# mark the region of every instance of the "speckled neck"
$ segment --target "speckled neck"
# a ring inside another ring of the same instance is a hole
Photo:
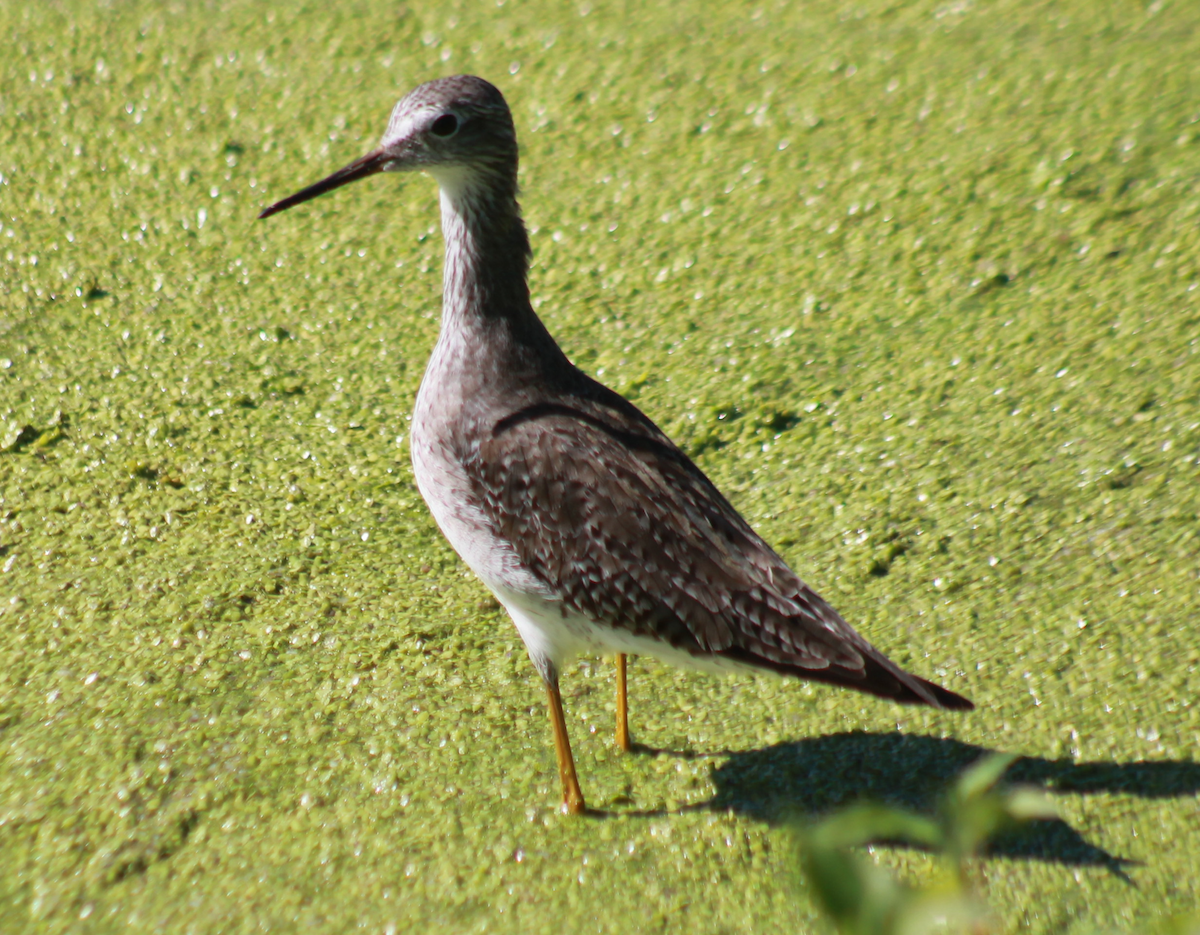
[[[502,349],[511,343],[540,355],[558,359],[562,356],[530,305],[527,275],[530,256],[529,241],[516,198],[516,166],[447,167],[436,172],[440,190],[441,217],[445,246],[442,335],[456,334],[465,341],[475,334]]]

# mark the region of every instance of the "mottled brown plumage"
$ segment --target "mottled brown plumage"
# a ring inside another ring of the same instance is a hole
[[[576,370],[572,388],[557,387],[553,400],[531,403],[503,417],[468,445],[462,459],[475,493],[497,529],[536,577],[575,611],[700,658],[711,656],[815,680],[845,685],[899,701],[953,708],[969,706],[958,696],[901,670],[866,642],[759,537],[701,471],[651,421],[624,399]]]

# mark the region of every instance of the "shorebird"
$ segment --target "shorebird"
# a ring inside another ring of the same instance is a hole
[[[417,395],[411,429],[412,462],[417,486],[446,538],[510,614],[547,691],[565,811],[585,812],[558,685],[563,666],[580,651],[617,655],[617,744],[629,750],[625,654],[648,654],[668,662],[709,671],[763,670],[845,686],[903,703],[970,710],[969,700],[899,668],[863,638],[774,552],[690,459],[641,410],[570,363],[532,308],[526,279],[531,249],[518,204],[518,142],[510,110],[499,89],[481,78],[463,75],[423,83],[397,102],[379,147],[318,182],[261,211],[262,219],[376,172],[423,170],[437,180],[445,248],[441,329]]]

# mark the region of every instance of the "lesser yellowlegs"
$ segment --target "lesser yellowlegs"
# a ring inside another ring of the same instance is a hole
[[[417,484],[444,535],[510,614],[547,689],[565,809],[584,811],[559,690],[559,674],[579,650],[618,655],[618,744],[628,749],[624,654],[647,654],[680,665],[712,671],[762,669],[853,688],[900,702],[952,709],[972,709],[967,699],[900,669],[859,635],[762,540],[690,459],[638,408],[572,365],[531,308],[527,284],[530,245],[517,203],[518,144],[511,113],[499,89],[475,76],[456,76],[422,84],[397,103],[379,147],[330,176],[262,211],[264,218],[350,182],[379,172],[425,170],[439,185],[445,252],[442,326],[418,393],[412,424],[412,460]]]

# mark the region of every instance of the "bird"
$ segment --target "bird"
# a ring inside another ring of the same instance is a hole
[[[565,813],[587,812],[572,754],[560,689],[563,668],[581,651],[615,656],[617,666],[617,747],[629,751],[626,655],[642,654],[688,668],[719,673],[762,670],[855,689],[898,702],[955,710],[973,709],[968,699],[900,668],[863,638],[768,545],[684,452],[640,409],[572,364],[533,309],[527,281],[532,249],[518,202],[518,139],[511,111],[500,89],[478,76],[458,75],[422,83],[396,103],[378,147],[334,173],[261,211],[263,219],[378,172],[424,171],[438,183],[444,250],[441,326],[416,397],[411,424],[411,460],[417,487],[450,544],[508,612],[546,689]]]

